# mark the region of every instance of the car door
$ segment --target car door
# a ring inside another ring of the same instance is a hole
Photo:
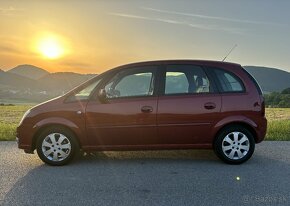
[[[169,65],[165,67],[161,80],[163,78],[161,92],[158,102],[157,124],[158,126],[158,136],[164,144],[204,144],[211,143],[211,130],[214,124],[219,118],[221,106],[221,97],[216,91],[214,84],[208,80],[209,78],[201,66],[177,64],[178,65]]]
[[[114,74],[111,78],[104,83],[101,89],[104,89],[106,93],[105,100],[101,101],[99,98],[89,101],[86,110],[86,122],[87,134],[91,144],[97,147],[114,148],[138,147],[143,145],[154,144],[157,131],[156,121],[157,107],[157,97],[154,90],[156,74],[156,66],[147,66],[145,67],[141,67],[125,69],[122,69]]]

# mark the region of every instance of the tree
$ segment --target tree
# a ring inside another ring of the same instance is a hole
[[[283,90],[284,93],[273,92],[269,94],[266,94],[264,95],[265,99],[265,103],[267,107],[277,107],[286,108],[290,108],[290,92],[289,94],[287,93],[290,89],[290,88],[286,88],[288,89]]]
[[[290,87],[285,89],[280,93],[283,94],[290,94]]]

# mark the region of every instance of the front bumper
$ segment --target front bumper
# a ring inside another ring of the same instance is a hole
[[[33,137],[35,133],[35,129],[33,129],[31,125],[25,124],[21,124],[21,125],[17,127],[16,139],[18,146],[19,149],[23,149],[25,153],[33,153],[34,149],[33,141]]]

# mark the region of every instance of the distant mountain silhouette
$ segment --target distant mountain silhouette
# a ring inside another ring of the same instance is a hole
[[[31,65],[24,64],[26,65],[24,65],[20,65],[8,71],[10,73],[18,74],[18,75],[26,77],[32,79],[36,80],[50,73],[41,68]]]
[[[50,73],[43,69],[36,67],[32,65],[20,65],[6,72],[2,70],[0,72],[0,104],[2,98],[7,102],[8,101],[13,103],[13,101],[20,102],[39,102],[61,95],[96,75],[94,74],[81,74],[69,72],[64,72]]]
[[[272,91],[280,92],[284,89],[290,87],[290,73],[279,69],[266,67],[252,66],[244,66],[244,67],[249,73],[253,75],[260,85],[264,93],[265,92],[274,92]]]
[[[95,76],[97,74],[81,74],[70,72],[64,72],[50,73],[43,69],[30,65],[21,65],[7,71],[0,70],[0,104],[3,99],[12,103],[13,101],[28,102],[39,102],[61,95],[66,92],[87,80]],[[263,92],[271,92],[275,91],[279,92],[286,88],[290,87],[290,73],[282,70],[266,67],[248,66],[244,66],[245,69],[254,76],[262,88]]]
[[[93,77],[97,75],[93,74],[81,74],[70,72],[60,72],[56,73],[51,73],[46,75],[38,80],[47,91],[51,91],[51,93],[56,94],[61,94],[72,89],[73,88]]]
[[[14,90],[22,90],[33,89],[37,89],[39,86],[37,80],[34,80],[20,75],[9,72],[0,71],[0,89],[7,88]]]

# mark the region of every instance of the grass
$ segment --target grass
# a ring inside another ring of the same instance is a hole
[[[290,139],[290,120],[277,120],[273,121],[270,121],[268,124],[268,128],[266,136],[266,140],[270,140],[289,141]]]
[[[290,120],[290,108],[266,108],[266,116],[269,122],[275,121],[278,120]]]
[[[267,108],[266,110],[266,114],[268,121],[268,127],[266,136],[266,140],[269,140],[290,141],[290,108]]]
[[[268,128],[266,138],[266,140],[277,140],[286,141],[284,140],[290,141],[290,108],[266,108],[266,114],[268,121]],[[32,105],[18,105],[16,106],[0,106],[1,115],[0,118],[0,140],[4,141],[15,140],[16,134],[16,129],[23,115],[26,111],[32,107]]]
[[[0,141],[3,140],[1,141],[15,140],[16,134],[16,129],[23,115],[26,111],[32,107],[31,105],[19,105],[15,106],[0,106],[1,115],[0,116]]]

